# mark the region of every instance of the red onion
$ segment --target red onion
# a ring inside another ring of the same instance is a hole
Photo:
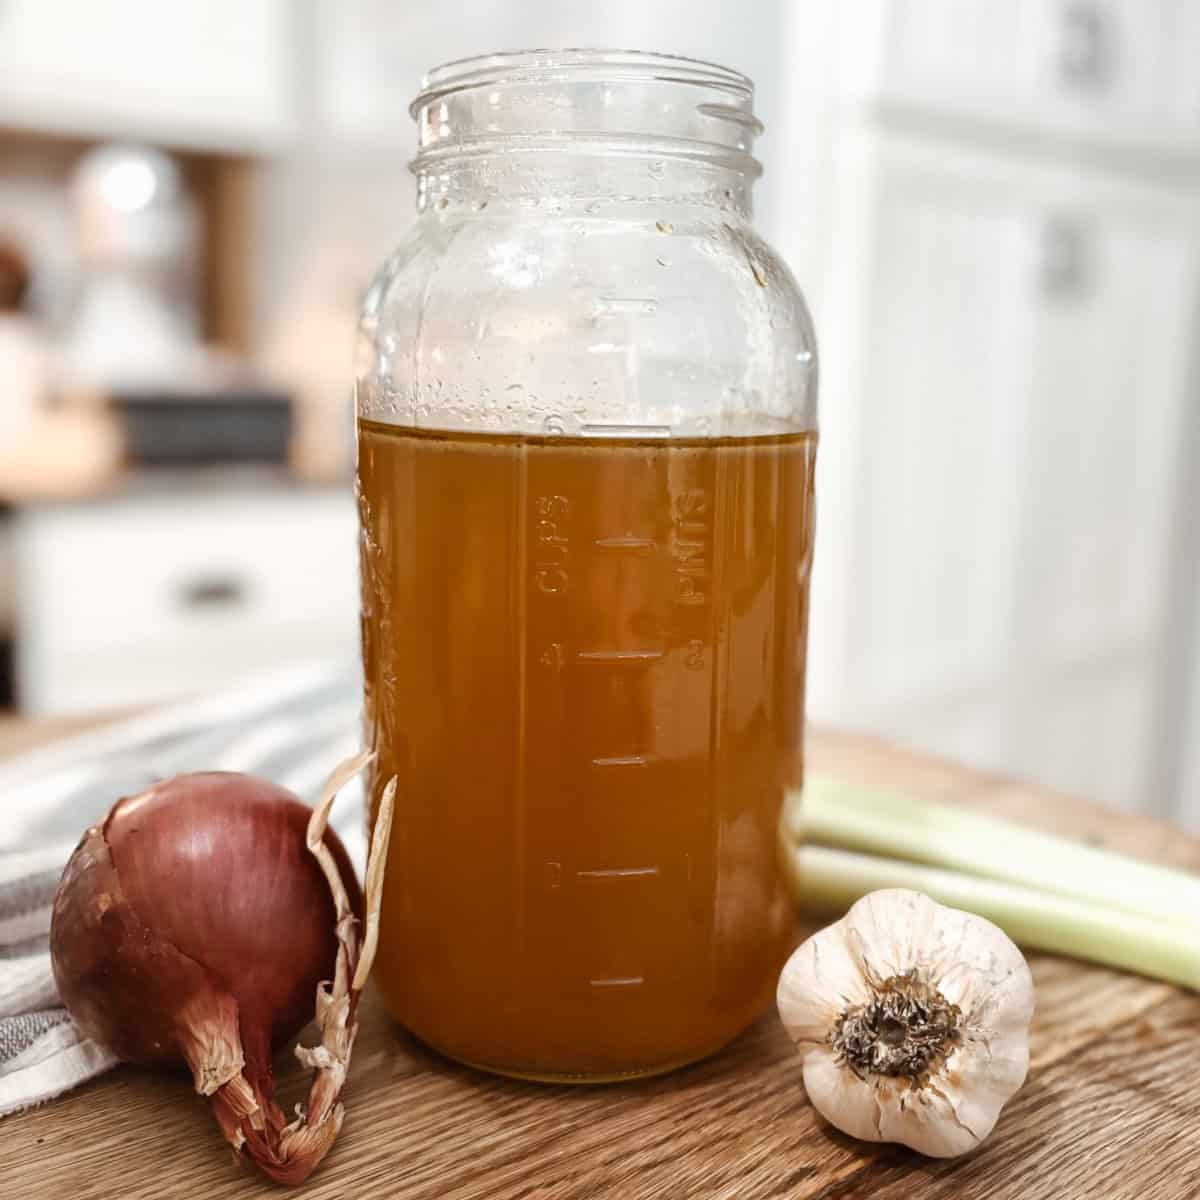
[[[68,863],[54,901],[50,950],[59,994],[80,1030],[128,1062],[189,1067],[198,1093],[208,1096],[225,1137],[278,1183],[299,1183],[308,1176],[330,1148],[344,1119],[340,1096],[356,1031],[356,1002],[373,958],[391,802],[385,795],[370,855],[365,945],[360,943],[363,898],[345,849],[326,821],[337,790],[370,759],[365,753],[336,770],[314,811],[274,784],[235,773],[181,775],[116,803],[103,822],[87,831]],[[314,993],[321,1044],[295,1051],[315,1071],[306,1106],[290,1125],[275,1102],[271,1054],[311,1018]]]

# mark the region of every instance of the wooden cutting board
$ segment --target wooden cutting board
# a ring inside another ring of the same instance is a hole
[[[492,1078],[441,1060],[404,1035],[369,994],[347,1090],[348,1119],[337,1146],[302,1194],[310,1200],[651,1200],[785,1200],[1196,1200],[1200,1195],[1200,997],[1169,986],[1046,956],[1031,959],[1039,995],[1030,1078],[985,1146],[968,1160],[928,1161],[904,1149],[860,1145],[826,1127],[806,1101],[796,1055],[771,1014],[721,1054],[697,1066],[653,1081],[588,1089],[553,1088]],[[123,1068],[42,1109],[0,1121],[0,1197],[24,1200],[135,1200],[197,1196],[212,1200],[281,1194],[234,1160],[188,1082]],[[1200,842],[1159,826],[853,737],[814,734],[809,742],[812,768],[968,804],[1164,862],[1200,870]],[[303,1092],[291,1070],[288,1097]]]

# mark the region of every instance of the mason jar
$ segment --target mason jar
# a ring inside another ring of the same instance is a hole
[[[796,280],[750,223],[757,121],[751,80],[731,69],[672,56],[625,52],[539,51],[468,59],[433,69],[410,108],[418,127],[416,220],[371,283],[362,315],[356,387],[366,741],[375,752],[373,802],[393,775],[399,780],[376,972],[388,1008],[419,1039],[456,1060],[533,1079],[599,1081],[659,1072],[713,1053],[766,1010],[794,936],[793,908],[775,846],[784,790],[800,783],[809,565],[812,555],[816,364],[813,330]]]

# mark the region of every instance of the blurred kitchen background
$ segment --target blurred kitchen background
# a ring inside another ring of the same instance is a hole
[[[350,496],[352,326],[365,282],[413,215],[411,98],[429,65],[477,52],[545,46],[636,47],[716,59],[753,76],[764,123],[758,224],[790,261],[812,305],[822,348],[822,440],[809,707],[811,716],[1200,829],[1200,0],[458,0],[1,0],[0,5],[0,708],[35,716],[136,708],[293,658],[357,654],[355,517]]]

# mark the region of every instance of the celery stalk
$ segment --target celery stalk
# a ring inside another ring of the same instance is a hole
[[[941,903],[974,913],[995,923],[1019,944],[1071,957],[1080,958],[1200,990],[1200,929],[1102,906],[1001,881],[980,878],[950,870],[815,845],[796,846],[785,839],[784,852],[795,896],[802,908],[820,913],[841,912],[863,895],[882,888],[903,888],[923,892]]]
[[[856,786],[817,776],[806,782],[802,792],[790,794],[784,825],[794,840],[907,860],[1018,885],[1104,907],[1200,929],[1200,876],[1138,861],[955,806]]]

